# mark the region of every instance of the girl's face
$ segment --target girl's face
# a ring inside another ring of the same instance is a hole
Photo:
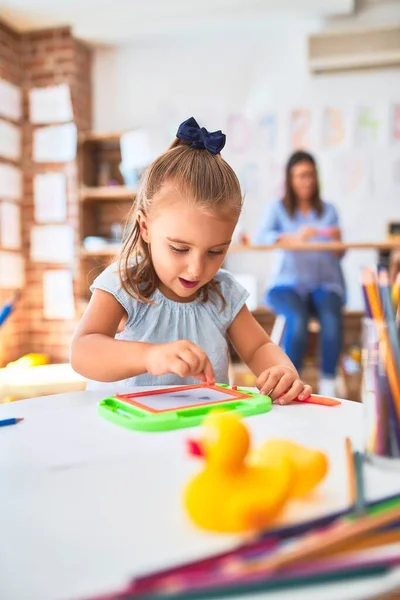
[[[198,295],[200,288],[211,280],[221,266],[230,243],[237,220],[221,215],[210,214],[198,208],[171,186],[163,189],[159,207],[149,217],[139,212],[138,219],[143,240],[149,244],[152,262],[160,282],[159,289],[166,297],[179,302],[193,301]]]
[[[290,173],[291,183],[292,188],[297,198],[301,200],[310,200],[315,193],[317,188],[317,175],[315,167],[311,162],[305,161],[301,161],[293,166]]]

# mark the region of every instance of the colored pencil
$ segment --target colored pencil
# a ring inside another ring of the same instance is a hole
[[[13,425],[23,421],[23,418],[10,418],[6,419],[0,420],[0,427],[3,427]]]
[[[353,581],[358,579],[371,578],[388,574],[393,565],[398,564],[398,559],[381,560],[362,565],[346,566],[341,568],[301,574],[287,575],[283,574],[279,576],[271,577],[264,574],[257,577],[248,575],[230,580],[223,580],[218,584],[219,579],[205,587],[203,582],[196,586],[186,580],[176,581],[175,586],[172,584],[170,589],[156,589],[144,595],[133,590],[129,590],[116,597],[122,600],[134,600],[139,598],[166,600],[189,600],[212,599],[239,596],[246,598],[255,593],[314,586],[345,581]]]
[[[392,302],[389,280],[389,276],[387,271],[381,271],[378,278],[380,295],[381,297],[385,319],[387,324],[389,337],[391,346],[394,353],[394,357],[397,365],[398,375],[400,375],[400,343],[395,321],[395,313]]]
[[[249,563],[245,557],[239,557],[235,564],[230,565],[227,570],[222,564],[222,568],[210,569],[206,572],[191,572],[187,576],[167,578],[158,582],[155,589],[173,587],[179,585],[189,587],[207,587],[211,584],[224,585],[235,582],[254,581],[267,575],[269,580],[282,577],[286,578],[294,574],[314,574],[320,572],[325,572],[353,564],[364,564],[368,562],[376,563],[377,558],[373,558],[371,550],[379,548],[379,556],[378,560],[397,559],[397,564],[400,564],[400,560],[398,543],[400,539],[400,532],[398,528],[394,531],[382,532],[371,536],[367,536],[347,545],[346,549],[332,552],[322,548],[315,559],[297,563],[273,573],[267,573],[261,569],[255,573],[247,569]]]
[[[331,525],[330,529],[319,534],[314,532],[305,536],[292,546],[283,548],[257,565],[256,570],[262,569],[274,571],[303,560],[314,559],[319,553],[321,549],[333,551],[340,548],[345,548],[348,543],[352,541],[360,538],[364,535],[394,522],[400,520],[400,507],[396,507],[385,512],[370,516],[369,515],[363,516],[352,522],[345,523],[343,522]]]
[[[393,354],[384,320],[384,315],[377,288],[374,282],[373,273],[369,270],[365,270],[363,280],[369,304],[369,308],[373,318],[376,327],[379,343],[385,351],[384,362],[392,397],[396,408],[397,419],[400,421],[400,381],[398,375],[396,363]]]
[[[375,397],[375,403],[372,405],[372,399],[368,399],[369,405],[370,417],[368,421],[370,428],[367,449],[372,454],[388,458],[400,458],[400,332],[397,327],[392,293],[389,282],[389,275],[387,269],[383,267],[378,269],[377,281],[380,285],[376,286],[376,278],[372,270],[364,269],[362,276],[362,286],[364,295],[366,315],[371,317],[369,328],[366,332],[367,354],[367,360],[364,366],[364,380],[369,382],[371,391]],[[376,336],[376,342],[370,339],[371,333]]]
[[[351,507],[355,506],[357,497],[356,484],[356,480],[355,467],[353,457],[353,450],[351,441],[348,436],[345,441],[346,464],[349,495],[349,503]]]
[[[400,422],[397,417],[394,401],[392,397],[390,387],[386,375],[379,375],[379,392],[386,400],[386,404],[388,413],[387,432],[387,448],[383,452],[383,456],[400,457]]]
[[[0,327],[4,324],[13,311],[17,302],[20,297],[21,293],[20,291],[15,292],[15,293],[11,299],[7,300],[5,304],[3,306],[0,311]]]
[[[378,288],[377,287],[374,272],[370,269],[366,268],[364,271],[362,280],[369,308],[368,311],[372,318],[378,320],[383,320],[383,313],[380,301]]]
[[[385,384],[386,380],[386,376],[380,374],[380,370],[379,365],[373,365],[372,370],[372,374],[374,386],[376,414],[376,433],[374,442],[371,448],[371,452],[375,453],[382,456],[387,456],[390,451],[390,431],[392,427],[397,421],[397,417],[394,411],[389,409],[389,403],[392,404],[392,399],[388,397],[388,390]],[[392,416],[394,413],[394,423],[392,423]]]
[[[354,469],[356,481],[356,497],[355,510],[358,515],[361,515],[365,513],[365,489],[363,471],[363,455],[358,451],[353,452]]]
[[[395,281],[394,286],[396,289],[397,302],[394,308],[396,315],[396,319],[397,325],[400,325],[400,272],[399,272],[396,277]]]
[[[232,550],[214,555],[198,560],[181,564],[151,573],[135,577],[130,584],[130,590],[145,594],[164,581],[189,575],[196,574],[205,576],[212,570],[221,568],[221,565],[228,565],[232,562],[241,561],[242,557],[251,558],[261,556],[275,547],[277,541],[283,541],[319,530],[341,520],[342,521],[354,522],[357,518],[353,512],[353,507],[342,511],[334,512],[319,518],[303,522],[296,525],[289,525],[267,531],[261,537],[238,546]],[[366,502],[366,513],[371,516],[379,515],[395,508],[400,508],[400,493],[374,501]],[[360,544],[363,537],[356,542]]]
[[[301,575],[308,575],[312,577],[319,574],[337,571],[346,568],[350,569],[359,566],[368,566],[372,567],[377,565],[396,566],[400,564],[399,546],[400,536],[400,527],[393,531],[384,531],[349,544],[344,552],[328,553],[322,549],[314,560],[296,564],[273,574],[262,571],[255,573],[247,572],[246,558],[241,557],[236,563],[236,569],[232,567],[228,570],[218,567],[205,570],[186,572],[179,575],[162,577],[154,581],[152,586],[140,591],[131,584],[128,589],[132,592],[132,598],[139,597],[152,597],[152,593],[156,594],[160,593],[179,594],[209,589],[224,589],[233,585],[237,585],[241,587],[245,584],[260,581],[278,581],[283,578],[287,580],[294,576]],[[378,548],[378,553],[374,555],[370,552]]]

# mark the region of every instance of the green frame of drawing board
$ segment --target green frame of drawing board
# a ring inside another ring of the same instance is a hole
[[[254,392],[234,387],[232,388],[226,384],[215,384],[215,386],[202,385],[165,388],[161,390],[157,390],[146,392],[135,392],[134,394],[118,395],[101,400],[98,405],[98,414],[102,417],[115,424],[133,430],[148,432],[161,432],[192,427],[200,425],[207,414],[211,411],[216,409],[235,413],[243,417],[266,413],[272,408],[272,402],[270,397]],[[225,390],[232,398],[224,400],[174,409],[160,410],[152,410],[135,402],[136,397],[181,391],[185,389],[199,388],[219,390]]]

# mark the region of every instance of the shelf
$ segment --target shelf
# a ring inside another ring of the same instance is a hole
[[[82,202],[97,200],[103,200],[107,201],[114,200],[133,200],[136,194],[136,189],[123,186],[105,186],[103,187],[82,187],[80,193],[80,198]]]
[[[83,142],[99,142],[99,143],[103,142],[107,143],[108,142],[119,142],[121,137],[124,133],[123,131],[118,133],[96,133],[92,132],[80,135],[80,141]]]
[[[121,248],[119,244],[114,245],[110,245],[100,249],[96,250],[88,250],[82,246],[81,253],[81,258],[93,258],[110,257],[117,256]]]

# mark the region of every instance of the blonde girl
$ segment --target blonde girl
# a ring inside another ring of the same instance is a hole
[[[273,343],[245,306],[248,294],[229,273],[221,268],[242,208],[242,195],[237,177],[220,153],[225,144],[225,135],[220,131],[210,133],[191,118],[180,125],[176,138],[168,150],[150,165],[143,179],[132,209],[129,232],[126,236],[118,262],[105,269],[91,286],[92,297],[72,340],[71,363],[74,369],[89,379],[88,389],[111,382],[120,387],[191,384],[198,382],[228,382],[228,339],[233,345],[242,359],[256,376],[258,389],[283,404],[296,398],[305,399],[311,392],[310,387],[302,382],[294,366],[284,352]],[[122,320],[124,324],[122,331],[117,331]]]

